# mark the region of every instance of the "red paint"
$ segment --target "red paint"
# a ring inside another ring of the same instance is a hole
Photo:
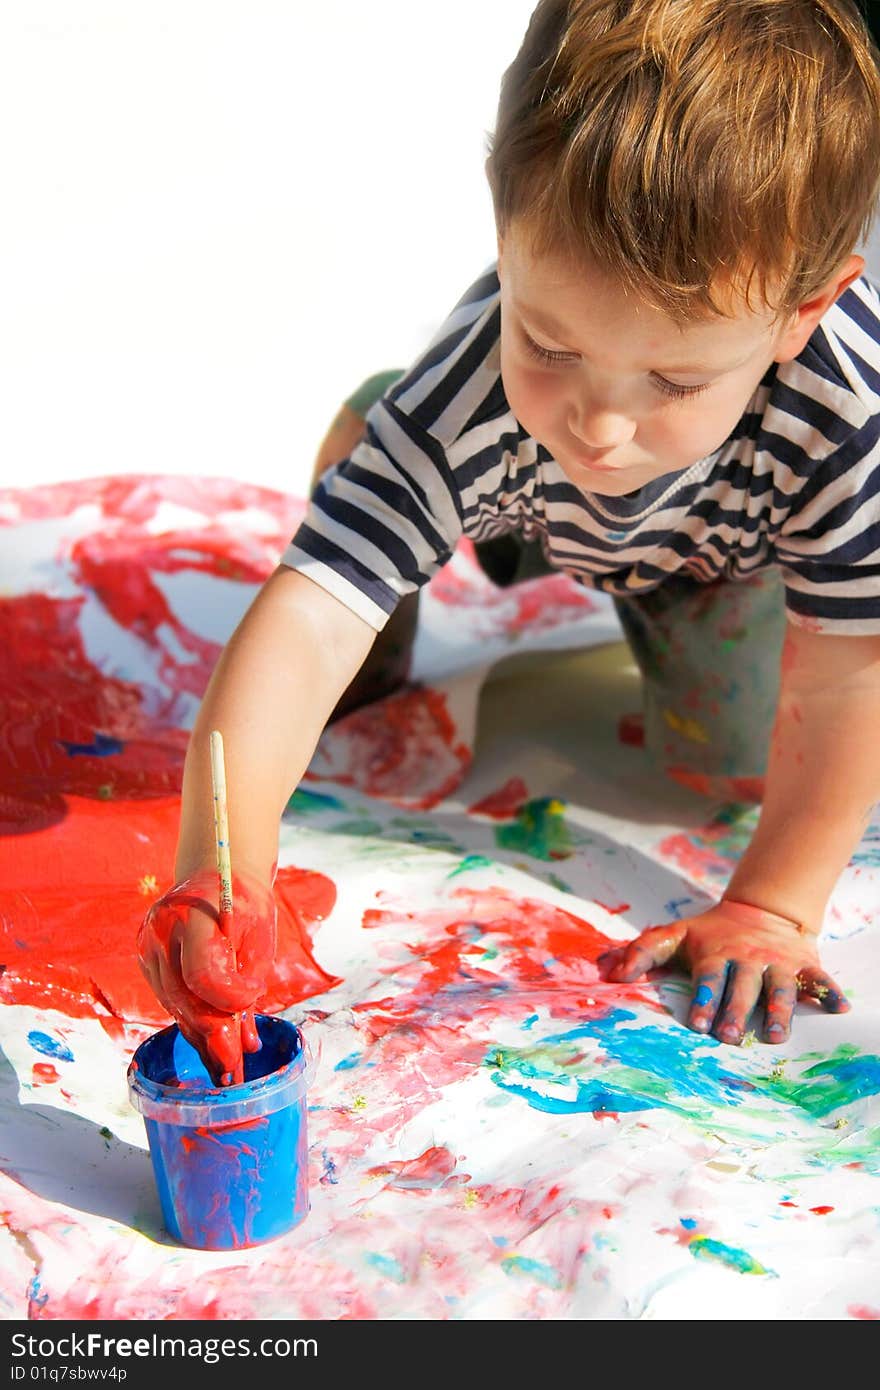
[[[410,809],[427,810],[439,803],[460,784],[471,762],[471,751],[460,738],[442,693],[426,687],[411,686],[379,701],[349,713],[325,730],[305,779],[327,779]]]
[[[835,1207],[828,1205],[812,1207],[810,1210],[813,1214],[825,1215],[833,1211]]]
[[[49,1063],[38,1063],[33,1064],[32,1075],[32,1081],[34,1085],[56,1083],[59,1081],[59,1074],[53,1064]]]
[[[7,968],[0,978],[0,1001],[54,1008],[70,1016],[99,1016],[111,1030],[116,1026],[109,1017],[155,1024],[167,1024],[168,1016],[141,975],[135,955],[136,932],[152,899],[169,888],[179,819],[178,797],[105,803],[71,795],[64,800],[66,816],[54,826],[0,840],[0,956]],[[327,915],[335,900],[335,886],[324,875],[284,868],[278,871],[275,895],[278,909],[276,961],[268,977],[263,1012],[275,1012],[336,983],[313,959],[309,932]],[[158,885],[150,896],[143,891],[142,881],[152,875]]]
[[[472,805],[468,809],[468,814],[485,816],[497,820],[514,819],[522,805],[530,798],[525,781],[518,777],[511,777],[504,785]]]
[[[390,1162],[367,1170],[369,1176],[388,1177],[388,1186],[400,1190],[433,1190],[470,1181],[470,1174],[455,1174],[456,1158],[445,1146],[432,1146],[414,1159]]]
[[[599,1110],[593,1110],[592,1115],[593,1119],[598,1121],[609,1120],[619,1124],[619,1116],[618,1112]]]
[[[280,493],[227,480],[127,476],[0,492],[0,527],[29,522],[29,555],[39,550],[41,521],[46,523],[46,554],[39,557],[39,592],[16,593],[0,601],[0,694],[0,957],[7,968],[0,979],[0,1000],[54,1008],[73,1016],[97,1015],[110,1036],[120,1036],[122,1019],[157,1025],[169,1019],[140,973],[135,956],[135,936],[148,905],[170,887],[179,818],[179,791],[188,732],[180,724],[181,695],[200,697],[221,647],[191,631],[163,594],[160,577],[190,573],[257,586],[274,569],[278,554],[304,512],[304,503]],[[336,892],[331,880],[296,869],[282,869],[277,879],[278,951],[260,1008],[273,1013],[336,982],[313,961],[308,932],[331,909]],[[85,614],[99,617],[105,635],[122,629],[131,652],[142,653],[144,680],[127,680],[98,667],[89,656],[81,625]],[[163,524],[161,507],[186,508],[191,516]],[[259,534],[241,520],[247,510],[260,511]]]
[[[677,783],[699,794],[715,799],[759,804],[763,801],[765,789],[765,779],[762,775],[754,777],[711,775],[678,765],[666,767],[666,774]]]
[[[605,911],[611,915],[616,915],[628,911],[632,905],[626,902],[615,905],[610,905],[603,903],[597,898],[596,905],[602,907]]]
[[[645,743],[644,716],[640,713],[630,713],[620,717],[618,724],[618,741],[625,745],[639,748],[643,748]]]
[[[478,609],[486,637],[501,635],[517,636],[524,627],[546,631],[596,611],[596,601],[575,579],[560,572],[504,587],[496,586],[483,571],[476,558],[473,543],[463,538],[459,543],[454,558],[433,579],[430,588],[431,597],[456,608]]]
[[[873,1308],[866,1305],[848,1305],[847,1312],[850,1317],[860,1320],[880,1320],[880,1308]]]

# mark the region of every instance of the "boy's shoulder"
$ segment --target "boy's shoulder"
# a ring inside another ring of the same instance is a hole
[[[822,318],[801,353],[791,365],[791,375],[799,378],[798,387],[808,395],[819,396],[830,408],[838,408],[843,418],[858,428],[870,417],[880,413],[880,296],[877,286],[863,275],[850,285]]]
[[[441,323],[428,344],[399,381],[386,394],[384,398],[440,444],[447,447],[464,431],[486,420],[504,415],[508,409],[501,382],[500,361],[500,285],[496,261],[492,261],[468,288]]]
[[[744,417],[745,431],[784,470],[787,480],[812,478],[811,486],[817,486],[825,473],[815,471],[818,463],[834,461],[833,476],[843,467],[860,466],[862,461],[876,456],[880,418],[880,297],[876,286],[862,276],[846,289],[837,302],[826,312],[801,352],[793,360],[772,366],[762,384],[770,386],[757,413]]]

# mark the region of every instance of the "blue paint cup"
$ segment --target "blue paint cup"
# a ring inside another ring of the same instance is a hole
[[[130,1102],[143,1116],[164,1222],[169,1234],[188,1247],[212,1250],[242,1249],[274,1239],[297,1225],[309,1211],[306,1094],[316,1067],[300,1029],[281,1018],[257,1014],[256,1023],[262,1046],[258,1052],[244,1055],[244,1083],[217,1089],[197,1053],[174,1024],[152,1035],[136,1049],[127,1072]]]

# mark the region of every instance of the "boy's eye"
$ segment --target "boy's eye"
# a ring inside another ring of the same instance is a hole
[[[687,385],[672,382],[657,373],[651,373],[651,379],[656,388],[664,394],[673,399],[683,399],[697,395],[706,390],[711,383]],[[577,354],[553,351],[540,346],[527,334],[523,333],[524,342],[530,354],[544,364],[577,361]]]
[[[538,360],[546,363],[577,360],[575,354],[553,351],[542,347],[538,344],[528,335],[524,334],[524,341],[529,352]]]
[[[667,379],[655,373],[651,378],[658,389],[671,398],[680,399],[693,396],[705,391],[710,383],[705,383],[686,386],[668,381]]]

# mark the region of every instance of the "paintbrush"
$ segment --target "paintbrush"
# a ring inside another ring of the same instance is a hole
[[[216,854],[219,882],[219,924],[221,933],[228,941],[232,940],[233,901],[231,860],[229,838],[225,765],[222,734],[218,729],[210,733],[211,770],[212,774]],[[236,1034],[239,1044],[236,1064],[232,1074],[233,1084],[243,1083],[243,1058],[241,1050],[241,1014],[234,1014]],[[233,953],[233,967],[236,960]]]

